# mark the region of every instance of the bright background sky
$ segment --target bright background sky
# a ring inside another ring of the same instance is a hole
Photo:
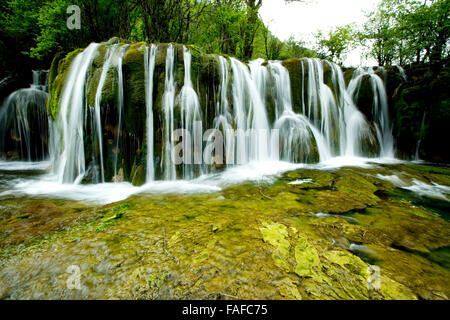
[[[364,11],[370,11],[382,0],[306,0],[305,3],[298,1],[287,3],[283,0],[264,0],[259,12],[264,22],[269,28],[273,34],[283,41],[292,36],[297,40],[302,40],[307,42],[307,47],[313,47],[313,34],[320,30],[327,31],[334,27],[346,24],[353,23],[361,24],[366,20]],[[344,65],[371,65],[376,64],[376,61],[368,60],[361,56],[361,49],[356,49],[348,55]]]

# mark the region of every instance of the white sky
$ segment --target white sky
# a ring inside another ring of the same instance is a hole
[[[283,41],[292,36],[297,40],[302,40],[307,42],[311,48],[314,37],[311,35],[319,30],[327,31],[334,27],[346,24],[353,23],[360,24],[365,21],[365,15],[364,11],[370,11],[382,0],[306,0],[306,4],[299,1],[287,3],[283,0],[264,0],[259,12],[265,24],[268,25],[272,33]],[[356,49],[348,55],[344,65],[376,64],[376,61],[368,61],[361,57],[361,50]]]

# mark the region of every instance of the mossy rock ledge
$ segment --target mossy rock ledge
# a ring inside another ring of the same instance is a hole
[[[164,95],[165,89],[167,49],[171,44],[175,51],[174,63],[175,97],[179,94],[184,84],[184,47],[188,47],[192,55],[191,68],[191,81],[200,101],[202,122],[205,128],[212,128],[217,105],[221,99],[218,88],[221,80],[219,60],[218,55],[204,53],[195,46],[163,43],[162,44],[130,43],[118,38],[114,38],[109,41],[101,44],[87,72],[85,94],[87,106],[93,109],[98,91],[99,80],[102,74],[108,48],[114,46],[127,46],[122,59],[123,97],[123,107],[119,109],[119,76],[117,64],[111,64],[101,90],[100,110],[102,122],[103,153],[105,160],[105,180],[112,181],[118,170],[122,168],[123,180],[136,183],[145,181],[147,143],[146,138],[146,116],[145,49],[153,45],[157,46],[153,84],[153,106],[154,142],[156,178],[162,177],[162,151],[164,147]],[[444,162],[448,162],[450,158],[446,149],[441,147],[436,137],[445,136],[443,131],[449,115],[449,102],[448,91],[444,84],[448,82],[448,64],[443,64],[438,68],[434,66],[412,66],[406,69],[406,81],[397,67],[374,68],[374,72],[384,79],[387,91],[394,137],[397,142],[397,157],[408,158],[416,153],[416,148],[421,158]],[[289,71],[293,110],[301,114],[308,102],[309,69],[317,62],[322,64],[324,82],[333,90],[332,65],[326,61],[291,58],[282,61],[283,66]],[[66,55],[57,54],[52,63],[49,74],[49,87],[48,112],[52,119],[57,119],[59,115],[59,107],[64,86],[72,61],[83,49],[77,49]],[[375,129],[372,109],[373,95],[369,78],[363,78],[361,86],[355,98],[356,103],[369,122],[369,131],[365,136],[374,135]],[[92,128],[85,124],[86,130],[85,140],[86,168],[90,167],[92,159],[98,159],[100,151],[93,140]],[[273,90],[266,90],[266,104],[268,119],[273,122],[275,115],[275,103]],[[377,155],[380,147],[368,138],[362,145],[366,155]],[[233,114],[233,92],[230,69],[229,80],[225,87],[231,114]],[[180,127],[182,119],[180,113],[179,100],[175,98],[174,128]],[[311,142],[312,150],[310,154],[302,157],[303,161],[314,162],[318,161],[317,148]],[[348,84],[354,69],[344,69],[344,81]],[[86,123],[91,122],[92,113],[86,112]],[[333,135],[337,137],[339,128],[333,127]],[[119,167],[113,170],[113,162],[117,162]],[[144,168],[136,171],[132,168]],[[337,140],[334,149],[338,148]]]

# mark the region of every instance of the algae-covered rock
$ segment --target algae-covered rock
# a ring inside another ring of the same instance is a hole
[[[133,170],[131,174],[132,178],[132,184],[136,186],[139,186],[144,184],[146,179],[145,166],[141,164],[142,165],[139,165]]]
[[[130,46],[123,58],[123,70],[125,87],[124,91],[125,111],[124,128],[129,134],[143,136],[145,122],[141,120],[146,118],[145,98],[145,79],[144,56],[144,43],[135,43]]]
[[[278,223],[264,223],[262,228],[260,230],[263,236],[264,241],[270,244],[276,248],[273,252],[272,257],[277,265],[284,270],[289,271],[290,267],[288,261],[290,253],[290,243],[288,239],[288,232],[286,226]]]
[[[85,49],[77,49],[67,54],[63,59],[60,55],[55,56],[50,69],[49,80],[48,79],[49,89],[48,110],[48,114],[54,119],[56,119],[58,115],[61,96],[68,73],[72,62],[75,57]],[[57,74],[54,73],[57,68]]]
[[[206,194],[138,194],[123,201],[106,205],[92,204],[63,200],[5,197],[0,200],[0,280],[0,297],[5,298],[117,299],[372,299],[448,299],[450,292],[448,257],[450,238],[448,223],[426,205],[419,208],[411,202],[411,193],[394,193],[395,189],[375,174],[391,175],[401,169],[406,174],[429,179],[447,175],[449,169],[432,166],[398,164],[361,168],[343,168],[326,171],[307,169],[288,172],[271,182],[246,182]],[[331,208],[339,201],[331,197],[327,205],[323,192],[346,200],[345,196],[360,197],[367,208],[340,214],[313,214],[317,208]],[[79,265],[81,273],[82,290],[67,290],[68,275],[65,271],[69,265]],[[380,200],[372,202],[374,188],[387,192]],[[142,172],[140,161],[136,163],[132,173]],[[303,179],[312,179],[304,184],[288,184]],[[37,273],[31,276],[30,268]]]
[[[292,59],[287,59],[282,62],[283,66],[288,70],[290,79],[291,86],[292,104],[293,110],[298,113],[302,113],[302,108],[304,100],[304,93],[302,88],[306,88],[306,83],[304,83],[305,76],[307,76],[307,66],[302,60],[295,58],[290,58]]]
[[[405,66],[406,80],[400,79],[398,70],[388,70],[387,80],[389,103],[391,110],[394,136],[397,142],[398,156],[408,159],[417,154],[420,158],[437,162],[448,162],[450,158],[448,148],[443,148],[439,138],[446,135],[445,129],[450,117],[449,109],[450,103],[449,92],[447,84],[450,79],[450,69],[448,60],[435,64],[417,64]]]
[[[295,247],[295,256],[296,262],[295,273],[300,276],[303,277],[313,276],[317,271],[320,266],[320,260],[316,249],[308,243],[307,239],[303,237],[299,237],[299,238]]]

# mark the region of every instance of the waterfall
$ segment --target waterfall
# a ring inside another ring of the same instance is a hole
[[[414,159],[417,161],[420,160],[420,147],[422,140],[424,136],[425,127],[426,111],[423,112],[423,114],[420,129],[419,133],[419,137],[416,146],[415,155]]]
[[[57,133],[61,137],[52,139],[53,143],[61,141],[62,145],[57,147],[61,149],[61,154],[55,159],[54,166],[60,183],[80,183],[85,173],[85,156],[83,136],[83,118],[85,102],[85,89],[86,75],[93,59],[97,53],[98,43],[92,43],[82,52],[77,55],[71,65],[64,86],[61,97],[59,115],[55,124],[57,128],[53,133]]]
[[[153,83],[155,64],[155,60],[158,46],[152,45],[150,49],[146,46],[145,49],[144,60],[145,74],[146,112],[147,116],[146,125],[147,152],[146,159],[147,168],[146,169],[146,181],[147,183],[155,179],[154,156],[154,132],[153,109]]]
[[[122,121],[122,117],[124,105],[124,84],[123,79],[122,64],[123,58],[128,48],[128,45],[123,45],[120,49],[117,56],[115,56],[115,65],[117,69],[118,77],[118,95],[117,99],[118,109],[118,120],[116,142],[116,147],[114,153],[115,154],[114,159],[114,174],[113,179],[116,183],[119,180],[118,175],[118,162],[120,150],[119,145],[121,134]]]
[[[33,69],[32,74],[33,81],[29,88],[20,89],[10,94],[6,99],[0,111],[0,156],[9,158],[26,160],[28,161],[45,159],[48,155],[48,122],[46,108],[46,101],[48,97],[47,90],[47,79],[48,71],[44,70],[37,71]]]
[[[311,120],[317,130],[324,136],[325,142],[331,156],[335,156],[339,153],[337,151],[339,148],[338,133],[340,126],[339,120],[340,116],[340,111],[338,105],[335,100],[332,90],[324,81],[324,69],[322,61],[318,59],[307,59],[308,71],[308,75],[307,92],[308,102],[306,110],[307,117]]]
[[[105,60],[103,65],[102,70],[97,88],[95,97],[94,116],[94,123],[95,131],[97,135],[99,147],[100,164],[101,182],[104,182],[104,170],[103,147],[103,141],[101,120],[100,109],[101,102],[102,92],[107,75],[112,63],[114,56],[119,49],[116,45],[111,47],[107,47],[105,56]]]
[[[103,65],[92,64],[100,45],[93,43],[74,58],[67,73],[60,100],[58,118],[49,125],[49,144],[55,172],[60,182],[80,183],[86,173],[85,167],[89,162],[89,170],[99,168],[93,176],[86,177],[85,181],[104,182],[106,176],[112,176],[114,182],[130,179],[130,173],[142,164],[141,151],[147,166],[139,171],[137,180],[149,183],[157,179],[167,180],[192,179],[225,166],[280,160],[293,163],[312,163],[340,156],[358,157],[375,156],[393,156],[393,140],[384,81],[377,75],[385,69],[358,68],[354,71],[350,83],[346,85],[342,69],[337,64],[317,59],[299,59],[296,71],[288,70],[281,61],[266,61],[258,59],[245,64],[234,58],[217,56],[215,67],[208,66],[214,81],[206,90],[202,90],[202,61],[192,55],[188,47],[170,44],[133,47],[128,45],[106,44]],[[124,56],[129,49],[134,51],[125,64],[132,63],[131,71],[143,62],[143,118],[132,118],[146,124],[132,124],[133,129],[145,127],[145,132],[128,132],[123,120],[125,115],[129,116],[126,100],[130,95],[130,85],[124,78],[122,68]],[[102,109],[102,92],[112,71],[117,77],[117,92],[113,104],[118,113],[112,115],[108,108]],[[95,85],[95,104],[86,109],[85,89],[87,74],[98,74],[98,83],[89,80],[88,85]],[[210,148],[218,132],[222,133],[225,154],[224,163],[218,161],[218,150]],[[372,94],[369,106],[357,106],[358,94],[366,84]],[[212,125],[216,132],[202,135],[203,126],[208,122],[207,112],[213,112]],[[182,52],[184,75],[182,88],[177,86],[181,64],[176,59]],[[301,86],[292,87],[291,76],[301,80]],[[120,145],[131,138],[138,145]],[[91,136],[84,137],[84,130],[92,128]],[[85,158],[85,151],[93,155],[92,161]],[[156,155],[162,155],[156,169]],[[112,151],[104,149],[107,144],[113,146]],[[34,73],[35,82],[42,76]],[[112,132],[114,137],[103,140]],[[32,89],[42,91],[46,86]],[[213,158],[205,159],[211,154]]]
[[[358,109],[354,103],[353,100],[346,87],[343,73],[341,68],[337,65],[328,61],[332,74],[331,76],[333,92],[335,92],[336,98],[336,102],[339,112],[339,132],[340,136],[339,140],[340,154],[347,156],[363,156],[364,154],[362,148],[363,143],[368,141],[374,144],[374,138],[364,115]]]
[[[252,65],[251,69],[253,73],[251,74],[249,69],[241,62],[231,57],[232,74],[233,74],[232,80],[234,115],[236,123],[236,129],[243,134],[238,135],[236,150],[237,163],[241,164],[251,161],[259,161],[268,160],[270,147],[269,126],[266,109],[261,97],[266,95],[258,91],[255,81],[260,75],[261,68],[266,68],[261,65],[261,61],[257,61]]]
[[[164,175],[164,180],[176,180],[175,155],[173,135],[174,128],[174,115],[175,93],[175,72],[174,68],[175,52],[176,48],[170,43],[167,48],[165,70],[165,82],[163,98],[164,126],[164,131],[163,140],[164,148],[162,164]]]
[[[407,76],[404,69],[399,65],[396,66],[396,67],[398,70],[402,79],[404,80],[402,81],[407,81]]]
[[[323,135],[319,132],[305,116],[294,112],[292,107],[290,81],[289,74],[286,68],[282,66],[281,62],[277,61],[269,61],[275,94],[276,118],[274,128],[279,130],[280,144],[280,158],[285,161],[292,162],[306,162],[308,159],[313,148],[313,142],[317,144],[318,151],[321,162],[331,157],[328,148],[326,147]]]
[[[220,131],[224,137],[225,157],[224,161],[231,163],[231,159],[234,164],[234,137],[231,133],[233,130],[233,118],[230,112],[228,97],[229,69],[229,65],[227,60],[224,56],[219,56],[218,60],[220,76],[220,81],[218,89],[218,94],[219,98],[217,102],[216,101],[215,116],[213,123],[214,129]]]
[[[181,129],[184,129],[185,136],[182,137],[183,151],[183,175],[184,179],[191,179],[203,173],[201,169],[201,161],[195,161],[194,165],[192,162],[192,153],[194,151],[194,142],[198,140],[199,134],[201,140],[201,135],[200,128],[194,124],[201,121],[201,115],[200,102],[196,92],[193,88],[191,77],[191,55],[188,48],[183,45],[184,75],[184,84],[177,98],[177,103],[180,107],[181,119]],[[200,155],[194,155],[197,157]]]
[[[30,88],[35,89],[46,92],[48,91],[48,70],[32,70],[32,77],[33,81],[31,85],[30,84]]]
[[[380,148],[380,157],[394,157],[394,147],[392,131],[389,115],[387,94],[383,80],[376,74],[373,68],[360,68],[356,69],[348,86],[348,92],[351,97],[355,98],[359,91],[365,76],[369,79],[373,97],[373,103],[372,108],[377,138]],[[383,68],[379,67],[379,71],[386,73]]]

